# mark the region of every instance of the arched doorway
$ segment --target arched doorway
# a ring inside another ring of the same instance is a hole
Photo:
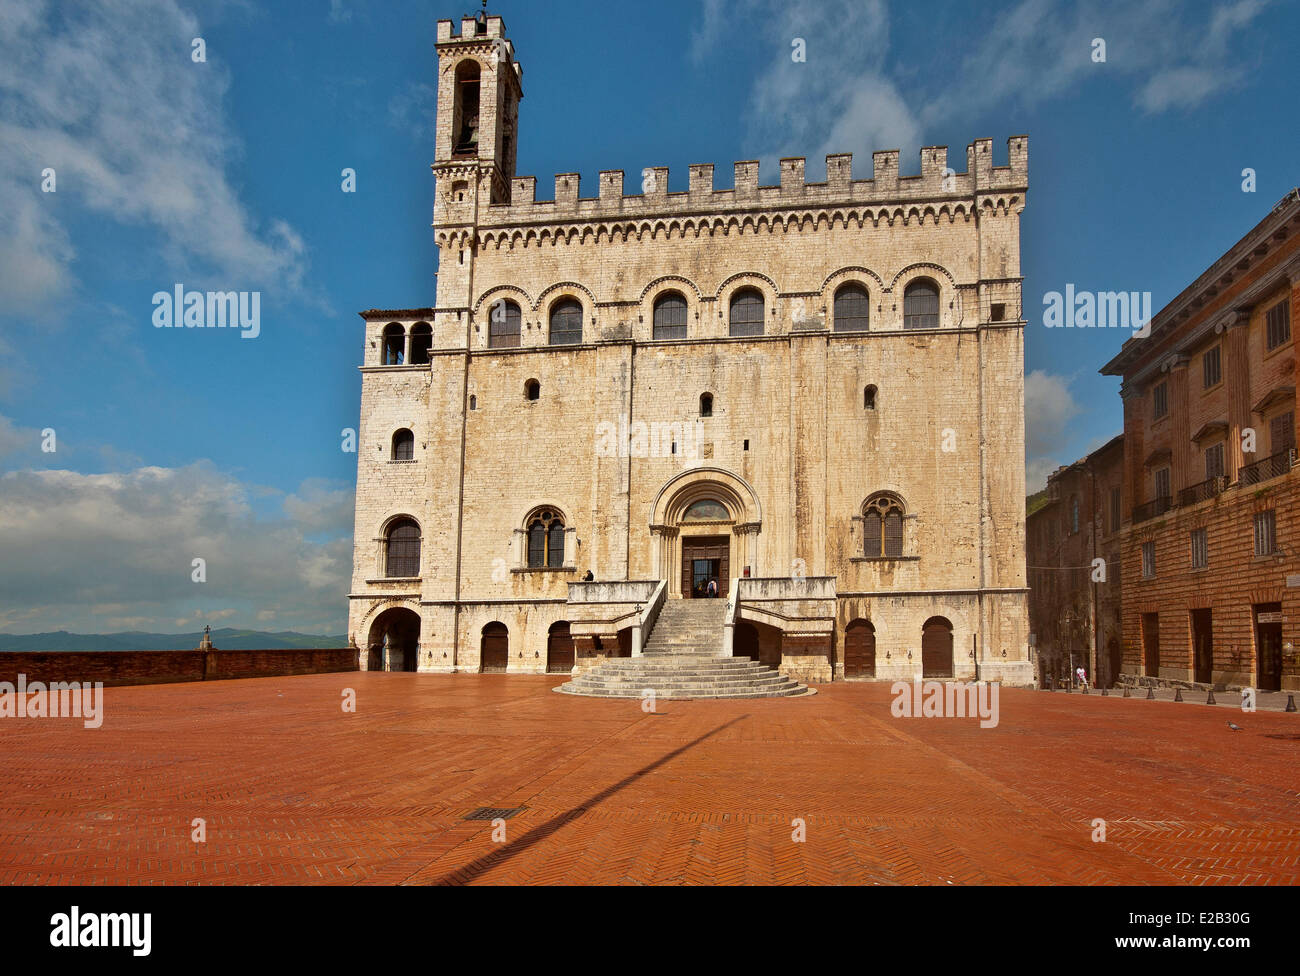
[[[571,673],[575,662],[575,649],[574,642],[570,634],[570,625],[568,621],[556,621],[548,630],[547,661],[546,669],[548,673]]]
[[[402,607],[392,607],[378,614],[371,626],[367,642],[367,670],[374,670],[415,672],[418,668],[418,646],[420,634],[420,617],[414,610]]]
[[[953,635],[951,622],[942,617],[932,617],[923,624],[922,645],[922,676],[927,677],[953,677]]]
[[[508,630],[505,624],[498,622],[492,622],[483,627],[481,636],[480,655],[480,673],[503,673],[507,671],[509,652],[509,641]]]
[[[733,639],[733,657],[749,657],[757,662],[760,658],[760,642],[757,628],[751,623],[744,620],[736,621]]]
[[[653,506],[650,525],[655,573],[668,581],[669,598],[726,598],[732,578],[743,575],[746,567],[754,567],[762,516],[753,488],[735,474],[710,466],[697,466],[674,476],[661,488]]]
[[[855,619],[846,626],[844,634],[844,678],[875,678],[875,636],[874,627],[869,620]]]

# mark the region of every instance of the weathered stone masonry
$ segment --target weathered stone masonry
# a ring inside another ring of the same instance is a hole
[[[522,72],[499,17],[439,23],[435,237],[440,257],[434,306],[366,312],[350,633],[366,666],[480,671],[485,626],[505,625],[509,671],[546,671],[552,624],[577,619],[569,587],[590,570],[599,581],[668,581],[668,600],[681,597],[683,545],[705,534],[729,546],[729,576],[765,580],[763,602],[739,605],[753,649],[803,681],[845,676],[844,629],[858,619],[875,629],[872,667],[851,661],[851,673],[881,679],[919,677],[926,621],[941,617],[951,631],[951,673],[1029,684],[1024,548],[1023,323],[1018,222],[1027,190],[1027,138],[1008,139],[1008,166],[994,166],[991,139],[970,144],[963,173],[948,172],[946,147],[923,149],[920,176],[900,177],[897,151],[874,153],[871,179],[855,178],[850,155],[828,156],[826,182],[806,183],[803,159],[782,159],[779,186],[760,186],[757,162],[735,163],[733,188],[715,189],[712,165],[691,166],[688,190],[672,193],[663,167],[635,174],[628,194],[623,172],[602,172],[596,197],[581,197],[577,173],[556,176],[553,200],[536,200],[535,179],[514,174]],[[867,501],[883,493],[897,499],[903,513],[901,554],[867,556]],[[563,519],[563,558],[559,567],[530,569],[526,533],[531,514],[544,511]],[[419,526],[419,571],[412,577],[387,577],[385,533],[403,516]],[[684,432],[666,451],[603,451],[601,424]],[[605,636],[578,641],[576,668],[627,649],[627,615],[610,610]],[[836,331],[835,293],[853,283],[868,295],[868,331]],[[685,301],[686,339],[654,339],[655,303],[669,293]],[[762,297],[761,335],[731,335],[732,299],[746,292]],[[938,291],[938,315],[904,329],[905,292],[922,281]],[[489,348],[493,311],[509,301],[519,308],[519,346]],[[570,299],[581,308],[581,342],[551,344],[551,315]],[[728,514],[711,522],[691,522],[688,501],[717,500]],[[392,440],[399,429],[413,433],[412,459],[394,460]],[[386,364],[385,330],[399,336],[402,364]]]

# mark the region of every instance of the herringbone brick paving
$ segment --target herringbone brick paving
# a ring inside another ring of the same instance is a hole
[[[1191,704],[1003,690],[999,726],[985,730],[973,719],[893,718],[888,684],[832,684],[810,699],[660,702],[658,713],[643,713],[639,701],[574,698],[550,693],[561,676],[432,676],[372,672],[107,689],[104,727],[89,731],[77,720],[0,720],[0,884],[355,884],[359,883],[888,884],[1294,884],[1300,881],[1300,779],[1294,774],[1300,717],[1276,712],[1245,714]],[[493,841],[494,824],[462,818],[477,807],[525,808],[505,823],[505,842]],[[341,711],[341,690],[357,691],[357,713]],[[206,843],[191,840],[194,818],[206,820]],[[1095,818],[1106,820],[1106,842],[1092,842]],[[806,841],[793,841],[794,820],[802,820]]]

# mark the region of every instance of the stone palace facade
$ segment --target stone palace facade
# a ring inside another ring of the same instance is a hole
[[[1007,165],[995,165],[991,139],[969,145],[963,173],[950,169],[946,147],[923,148],[919,175],[903,176],[897,151],[873,153],[870,178],[855,173],[851,155],[828,155],[825,182],[806,182],[803,158],[782,159],[778,185],[762,185],[757,161],[735,162],[731,186],[717,189],[712,164],[692,165],[685,190],[671,190],[667,168],[600,173],[596,196],[582,196],[575,172],[555,176],[553,199],[538,199],[535,177],[515,175],[522,71],[499,16],[439,22],[434,231],[440,259],[432,307],[366,311],[350,632],[366,667],[429,672],[574,672],[640,649],[661,609],[672,601],[716,597],[727,604],[717,652],[756,657],[803,681],[951,676],[1031,685],[1025,572],[1023,350],[1019,224],[1027,190],[1027,138],[1010,138]]]

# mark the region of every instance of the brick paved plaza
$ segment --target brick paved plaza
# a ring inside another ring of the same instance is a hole
[[[895,719],[887,684],[835,684],[806,699],[660,703],[658,714],[643,713],[638,702],[578,698],[551,693],[560,676],[431,676],[373,672],[107,689],[104,726],[87,731],[79,720],[9,719],[0,724],[0,884],[128,883],[469,883],[1294,884],[1300,881],[1300,828],[1295,757],[1300,744],[1300,716],[1033,691],[1003,691],[999,727],[984,731],[971,719]],[[491,821],[463,819],[478,807],[524,808],[506,822],[506,843],[494,843]],[[341,691],[356,688],[357,714],[341,711]],[[206,820],[207,843],[191,842],[193,818]],[[1107,842],[1092,842],[1094,817],[1107,820]],[[806,822],[806,843],[790,840],[795,818]]]

